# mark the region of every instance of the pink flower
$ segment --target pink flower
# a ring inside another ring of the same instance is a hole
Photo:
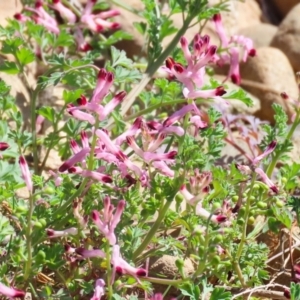
[[[107,195],[103,201],[104,207],[102,211],[102,215],[100,215],[98,211],[94,210],[92,214],[92,218],[95,224],[98,228],[101,233],[105,236],[111,245],[115,245],[116,243],[116,237],[114,231],[118,223],[120,222],[121,216],[124,210],[125,206],[125,201],[121,199],[118,203],[117,207],[114,214],[113,213],[114,207],[115,206],[111,205],[110,199]]]
[[[58,231],[51,229],[46,229],[46,233],[49,238],[64,237],[71,235],[77,235],[78,233],[78,229],[74,227],[72,227],[67,229],[59,231]]]
[[[105,21],[105,19],[115,16],[119,15],[119,12],[116,10],[108,10],[108,11],[97,14],[92,14],[93,7],[97,1],[93,0],[88,0],[80,20],[84,24],[92,31],[96,32],[100,32],[104,30],[105,29],[116,29],[120,27],[119,23]]]
[[[252,164],[255,165],[257,165],[260,161],[273,152],[276,147],[277,143],[278,142],[274,140],[274,141],[271,142],[262,154],[259,155],[252,160]]]
[[[5,142],[0,142],[0,151],[3,151],[9,148],[9,145]]]
[[[93,297],[92,296],[91,300],[100,300],[101,298],[105,293],[105,283],[103,279],[97,279],[95,285],[95,289]]]
[[[75,252],[85,258],[93,258],[97,257],[106,258],[106,253],[99,249],[88,250],[83,248],[78,248],[74,250],[76,251]]]
[[[230,67],[228,77],[230,77],[232,81],[236,84],[240,84],[241,80],[240,72],[239,67],[239,58],[240,52],[237,46],[241,46],[244,50],[243,61],[246,62],[248,56],[255,56],[257,51],[253,48],[253,44],[252,40],[243,36],[232,36],[229,40],[226,35],[225,30],[223,26],[221,16],[220,14],[216,14],[213,18],[214,23],[216,31],[219,36],[220,40],[221,40],[222,48],[228,49],[226,53],[222,53],[216,56],[216,63],[220,66],[230,62]]]
[[[112,278],[114,281],[115,275],[116,272],[119,275],[123,275],[127,274],[132,276],[136,278],[138,281],[138,277],[143,277],[147,275],[147,271],[145,269],[141,268],[136,268],[132,266],[121,257],[120,250],[120,246],[116,244],[113,247],[111,262],[113,266],[113,274]]]
[[[75,165],[76,163],[81,162],[82,162],[89,153],[90,152],[90,148],[84,148],[81,150],[66,161],[58,168],[59,172],[63,172],[69,169]]]
[[[60,186],[63,181],[62,177],[60,177],[58,173],[56,173],[51,170],[48,172],[54,179],[55,185],[56,186]]]
[[[70,173],[79,174],[84,177],[90,178],[96,181],[106,183],[112,183],[113,180],[112,179],[109,175],[103,174],[99,172],[95,171],[83,170],[82,168],[72,166],[74,167],[69,168],[68,171]]]
[[[1,294],[7,297],[14,298],[21,298],[25,297],[25,292],[20,290],[15,289],[10,287],[5,286],[4,284],[0,283],[0,294]]]
[[[261,168],[256,168],[255,171],[261,178],[262,181],[276,194],[280,193],[278,188],[271,180]]]
[[[28,165],[24,157],[22,156],[20,156],[19,161],[19,165],[20,165],[22,177],[25,182],[26,186],[30,193],[32,193],[33,189],[33,185],[30,172],[28,166]]]
[[[63,5],[60,0],[53,0],[53,8],[58,11],[61,16],[62,17],[66,19],[70,24],[74,24],[76,21],[76,15],[68,8]]]

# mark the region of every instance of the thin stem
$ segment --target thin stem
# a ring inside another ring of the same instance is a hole
[[[25,264],[24,279],[25,281],[29,278],[31,269],[32,259],[32,242],[31,238],[32,232],[32,218],[34,207],[34,198],[32,194],[30,194],[29,201],[29,208],[27,216],[27,221],[26,234],[25,232],[26,238],[27,256],[27,260]]]
[[[110,246],[108,242],[109,241],[106,241],[106,245],[105,247],[106,253],[107,271],[108,295],[108,299],[112,299],[113,295],[112,283],[112,272],[110,263],[111,259],[110,250]]]
[[[164,205],[162,201],[158,216],[155,222],[146,236],[142,243],[133,254],[133,260],[136,260],[138,256],[142,253],[149,244],[157,231],[167,212],[172,202],[173,201],[166,201]]]
[[[242,275],[242,273],[239,265],[239,261],[242,254],[243,248],[246,241],[247,233],[247,225],[249,217],[251,205],[251,200],[250,198],[252,194],[254,185],[256,180],[256,173],[253,173],[250,188],[246,202],[244,222],[242,232],[242,236],[238,247],[237,252],[234,258],[233,265],[236,271],[240,281],[243,287],[247,286]]]
[[[170,279],[157,278],[151,277],[141,277],[140,280],[142,281],[144,280],[148,282],[161,284],[164,285],[168,285],[177,286],[182,283],[186,281],[183,279],[174,280]]]
[[[266,173],[268,177],[271,177],[274,170],[278,161],[282,154],[281,150],[280,152],[279,152],[275,155],[267,169]],[[287,141],[291,140],[292,137],[296,128],[299,124],[300,118],[300,111],[298,112],[297,112],[295,120],[290,129],[285,139],[284,143]]]

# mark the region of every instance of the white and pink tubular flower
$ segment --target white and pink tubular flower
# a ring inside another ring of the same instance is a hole
[[[214,98],[218,99],[227,92],[220,86],[214,89],[206,90],[202,89],[205,82],[205,69],[208,64],[214,62],[217,50],[216,46],[210,44],[210,38],[206,35],[202,37],[198,34],[194,37],[193,50],[194,51],[190,52],[188,40],[183,36],[180,40],[181,48],[188,66],[185,66],[175,61],[170,56],[166,61],[166,66],[164,69],[171,77],[175,77],[178,81],[182,82],[184,86],[183,91],[184,96],[191,99],[200,98]]]
[[[225,64],[230,64],[230,68],[229,70],[228,77],[231,78],[232,82],[236,84],[240,84],[241,80],[240,72],[239,68],[240,54],[239,47],[242,47],[244,51],[242,59],[243,62],[247,62],[248,56],[252,57],[256,55],[256,51],[253,46],[253,41],[249,38],[243,36],[237,35],[232,36],[230,39],[226,36],[224,25],[223,27],[222,19],[220,14],[215,14],[213,17],[213,23],[214,21],[216,31],[219,36],[221,43],[223,49],[228,49],[227,52],[224,52],[220,55],[216,55],[216,61],[217,65],[222,66]]]

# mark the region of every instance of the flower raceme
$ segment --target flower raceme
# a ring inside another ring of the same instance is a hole
[[[21,173],[22,177],[25,182],[26,185],[29,192],[32,193],[33,189],[33,185],[32,181],[31,176],[28,165],[24,157],[25,156],[20,156],[19,160],[20,170],[21,168]]]
[[[256,51],[253,47],[253,41],[249,38],[242,36],[238,36],[236,35],[231,37],[230,39],[226,36],[225,29],[222,23],[221,15],[216,13],[213,17],[213,23],[214,21],[216,31],[219,36],[223,50],[227,53],[221,52],[221,54],[216,54],[216,65],[222,66],[225,64],[230,64],[230,67],[228,77],[230,77],[233,83],[240,84],[241,78],[239,68],[239,57],[240,55],[239,46],[243,47],[244,52],[242,60],[246,63],[248,56],[252,57],[256,55]]]
[[[48,7],[58,12],[67,24],[74,26],[75,31],[74,36],[76,40],[78,50],[83,51],[88,51],[92,49],[91,45],[84,40],[83,31],[84,29],[88,29],[94,32],[101,32],[107,30],[116,29],[120,29],[120,23],[107,21],[107,19],[111,18],[120,14],[119,11],[114,9],[94,14],[93,9],[97,1],[98,0],[88,0],[84,9],[80,13],[79,19],[72,10],[64,5],[60,0],[52,0],[52,4],[48,4]],[[55,34],[59,34],[60,30],[58,23],[54,17],[44,8],[44,4],[42,0],[36,0],[34,8],[27,6],[23,9],[34,14],[29,17],[21,13],[15,13],[14,18],[23,23],[32,19],[38,24],[42,25],[49,31]]]
[[[181,38],[180,43],[187,65],[186,67],[175,61],[170,56],[166,61],[166,67],[163,69],[172,77],[183,83],[184,86],[183,91],[184,96],[191,99],[200,98],[213,98],[218,99],[226,93],[226,92],[222,86],[209,90],[201,90],[205,82],[205,69],[208,64],[214,62],[217,49],[215,45],[210,45],[210,38],[206,35],[202,37],[198,34],[194,37],[193,46],[193,53],[189,49],[188,40],[184,37]]]

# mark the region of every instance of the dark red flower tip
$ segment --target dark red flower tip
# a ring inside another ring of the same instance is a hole
[[[77,105],[86,105],[88,101],[87,102],[87,98],[83,95],[81,95],[80,98],[79,98],[75,101],[79,104]]]
[[[220,86],[216,88],[216,96],[222,96],[227,93],[224,88],[223,86]]]
[[[24,157],[22,156],[20,156],[19,159],[19,164],[24,165],[26,165],[26,161]]]
[[[132,136],[128,136],[127,135],[126,140],[129,145],[132,145],[133,143],[133,137]]]
[[[112,82],[114,80],[114,76],[113,73],[109,72],[108,71],[106,78],[106,79],[108,82]]]
[[[289,98],[289,97],[286,92],[283,92],[280,94],[281,96],[284,100],[288,100]]]
[[[104,28],[102,27],[104,26],[99,25],[98,23],[96,26],[96,32],[102,32]]]
[[[121,25],[119,23],[115,22],[110,25],[110,29],[117,29],[121,28]]]
[[[174,66],[174,70],[178,73],[183,73],[184,71],[184,69],[182,65],[178,63],[175,63]]]
[[[207,54],[211,56],[215,55],[217,51],[217,46],[213,46],[215,45],[211,46],[210,46],[208,50],[208,53]]]
[[[98,75],[98,79],[105,80],[106,79],[107,71],[106,70],[102,68],[101,70],[100,68]]]
[[[71,173],[76,173],[76,168],[75,167],[72,167],[68,168],[68,173],[73,174]]]
[[[201,37],[199,33],[197,33],[194,37],[194,41],[193,39],[194,43],[198,43],[201,39]]]
[[[54,236],[54,230],[52,229],[46,229],[46,232],[47,236],[52,237],[50,236]]]
[[[88,43],[84,43],[86,44],[81,45],[79,49],[79,50],[83,52],[87,52],[93,50],[93,47]]]
[[[231,77],[232,82],[235,84],[239,85],[241,80],[240,76],[236,75],[237,74],[232,74]]]
[[[126,92],[124,91],[122,91],[118,93],[115,95],[115,99],[116,98],[120,101],[124,99],[126,95]]]
[[[70,252],[68,251],[72,248],[71,247],[69,244],[65,244],[64,246],[65,252]]]
[[[238,212],[240,208],[240,204],[236,204],[232,209],[232,213],[237,213]]]
[[[136,273],[137,276],[141,277],[145,277],[147,275],[147,271],[144,269],[138,269]]]
[[[143,121],[141,117],[138,117],[133,123],[133,127],[139,129],[140,129]]]
[[[171,70],[173,67],[175,63],[176,62],[172,59],[174,58],[168,57],[165,62],[167,68]]]
[[[78,247],[80,248],[76,248],[75,251],[78,255],[83,255],[83,252],[86,250],[82,247]]]
[[[60,0],[52,0],[53,4],[56,4],[60,2]]]
[[[278,194],[279,193],[279,189],[274,185],[269,188],[275,193]]]
[[[146,123],[149,129],[154,130],[158,130],[160,124],[158,122],[154,121],[150,121]]]
[[[186,38],[185,37],[181,37],[180,40],[180,42],[183,47],[186,46],[187,46],[188,43]]]
[[[168,153],[167,157],[170,159],[174,159],[177,154],[177,151],[172,151]]]
[[[226,219],[226,216],[222,215],[218,215],[216,218],[216,219],[218,223],[222,223],[226,221],[227,217]]]
[[[194,48],[196,51],[200,51],[202,47],[203,43],[200,41],[194,44]]]
[[[58,171],[60,172],[64,172],[70,168],[70,167],[66,162],[64,163],[59,167]]]
[[[297,264],[293,266],[294,271],[298,274],[300,274],[300,265],[297,265]]]
[[[82,140],[89,138],[87,136],[87,135],[86,131],[82,130],[80,134]]]
[[[221,14],[215,14],[213,17],[213,21],[218,22],[216,21],[221,21]]]
[[[285,298],[290,299],[290,297],[291,295],[289,290],[287,289],[285,289],[283,293],[284,297],[287,297]]]
[[[252,49],[248,52],[249,56],[253,57],[256,56],[256,51],[254,48]]]
[[[37,2],[36,0],[35,7],[35,8],[39,8],[43,5],[42,1],[38,0]]]
[[[126,157],[127,158],[125,154],[123,152],[119,151],[116,155],[116,158],[120,160],[121,161],[125,161]]]
[[[14,17],[15,19],[20,21],[22,18],[22,14],[21,13],[18,13],[14,14]]]
[[[107,175],[105,175],[104,177],[103,175],[102,181],[106,183],[112,183],[113,181],[111,177]]]
[[[9,145],[8,144],[4,142],[0,142],[0,151],[3,151],[9,148]]]
[[[210,37],[208,35],[204,35],[202,38],[202,40],[203,44],[204,44],[208,45],[210,41]],[[215,46],[214,46],[214,47],[218,48]]]
[[[76,141],[73,139],[71,139],[70,142],[71,147],[76,147],[77,145]]]
[[[14,296],[12,297],[17,298],[24,298],[26,294],[24,291],[18,290],[15,289],[14,292]]]
[[[91,215],[91,216],[93,220],[93,221],[97,221],[99,219],[98,212],[97,211],[93,211]]]
[[[133,178],[130,174],[127,174],[125,177],[125,178],[127,182],[127,186],[130,186],[136,184],[137,180]]]
[[[117,266],[116,269],[116,273],[120,276],[124,275],[123,274],[123,269],[121,267]]]

